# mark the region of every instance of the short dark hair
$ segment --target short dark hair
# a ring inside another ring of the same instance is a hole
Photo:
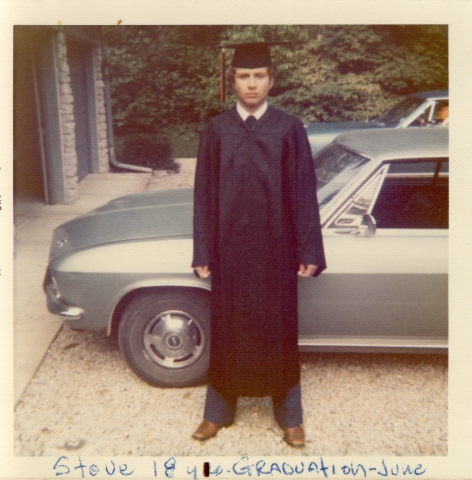
[[[232,86],[234,85],[235,81],[235,77],[237,68],[235,67],[230,67],[227,73],[227,79]],[[267,68],[268,75],[274,80],[275,80],[277,76],[277,70],[275,66],[271,66],[269,67],[264,67]]]

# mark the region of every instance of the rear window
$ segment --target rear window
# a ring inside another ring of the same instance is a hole
[[[317,179],[317,196],[320,207],[330,202],[344,187],[350,183],[359,172],[371,160],[367,158],[343,149],[338,146],[331,146],[317,154],[314,159]]]

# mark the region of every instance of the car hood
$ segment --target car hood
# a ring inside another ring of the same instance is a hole
[[[107,243],[127,241],[148,238],[188,235],[192,234],[193,203],[193,189],[178,189],[166,191],[156,191],[129,195],[115,199],[100,207],[59,226],[54,232],[50,253],[50,259],[69,251]]]

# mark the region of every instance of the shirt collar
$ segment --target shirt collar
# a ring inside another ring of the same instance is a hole
[[[257,120],[259,120],[268,108],[268,105],[267,100],[257,111],[252,114],[256,119]],[[244,109],[238,102],[236,106],[237,110],[238,113],[243,120],[244,122],[251,114]]]

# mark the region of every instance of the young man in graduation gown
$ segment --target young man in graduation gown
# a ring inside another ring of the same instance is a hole
[[[238,396],[272,396],[275,419],[284,431],[284,440],[292,446],[301,447],[304,443],[298,348],[297,277],[317,276],[326,267],[321,234],[314,167],[307,135],[300,120],[267,104],[267,97],[274,82],[274,74],[268,45],[259,43],[236,46],[229,77],[238,99],[235,107],[210,120],[202,133],[199,147],[195,183],[194,238],[194,256],[192,266],[199,278],[212,277],[211,308],[211,343],[207,393],[203,422],[192,437],[204,441],[234,421]]]

